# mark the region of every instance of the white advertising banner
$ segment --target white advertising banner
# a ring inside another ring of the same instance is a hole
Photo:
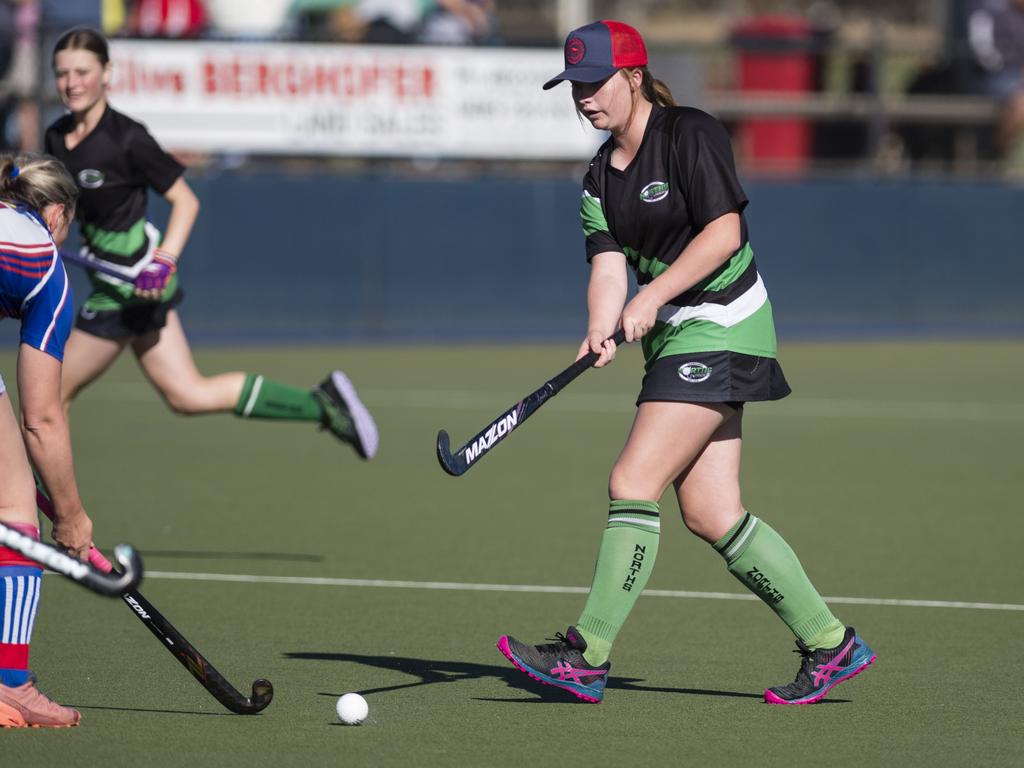
[[[168,149],[206,152],[530,159],[589,159],[604,136],[577,120],[567,86],[544,92],[540,85],[563,67],[561,50],[395,46],[352,46],[323,44],[117,41],[110,43],[114,68],[109,98],[114,107],[145,123],[158,140]]]

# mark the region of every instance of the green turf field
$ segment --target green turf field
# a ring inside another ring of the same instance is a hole
[[[713,552],[686,532],[666,498],[660,556],[649,588],[619,638],[605,703],[591,706],[528,683],[493,647],[502,632],[537,642],[577,619],[584,597],[571,591],[483,591],[472,584],[586,587],[606,515],[605,478],[629,425],[640,365],[636,348],[625,350],[609,370],[588,372],[463,478],[443,475],[434,456],[434,435],[443,426],[459,446],[500,411],[570,362],[575,345],[201,350],[200,363],[206,372],[243,368],[295,383],[313,383],[335,364],[349,372],[381,424],[382,451],[370,465],[308,425],[243,422],[229,416],[186,419],[169,414],[127,358],[81,398],[72,419],[78,474],[100,545],[129,541],[141,548],[149,574],[141,590],[239,688],[264,675],[277,687],[274,703],[259,717],[231,716],[199,687],[118,600],[102,600],[55,576],[47,577],[32,650],[43,690],[84,712],[76,730],[0,732],[0,766],[32,766],[589,765],[1018,765],[1024,762],[1024,596],[1021,435],[1024,430],[1024,342],[785,345],[781,357],[796,394],[782,403],[750,406],[746,417],[745,505],[786,535],[824,595],[867,600],[833,604],[840,618],[855,625],[880,655],[877,665],[814,707],[774,708],[760,703],[764,686],[790,681],[798,664],[787,629],[759,602],[671,593],[743,593]],[[357,728],[335,725],[334,699],[346,691],[361,691],[371,704],[369,722]],[[884,600],[1005,604],[1004,609],[879,603]],[[414,582],[405,586],[289,581],[283,577]],[[269,580],[209,581],[200,574],[235,574]],[[3,354],[0,369],[13,382],[12,355]]]

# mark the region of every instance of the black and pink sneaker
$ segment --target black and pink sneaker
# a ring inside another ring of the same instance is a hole
[[[611,662],[594,667],[585,661],[583,653],[588,646],[575,627],[570,626],[565,634],[557,633],[552,643],[535,646],[522,643],[510,636],[502,636],[497,643],[498,650],[517,668],[539,682],[566,690],[583,700],[592,703],[601,703]]]
[[[847,627],[842,642],[834,648],[810,650],[798,638],[797,651],[802,657],[801,666],[793,683],[766,689],[764,699],[766,703],[795,705],[815,703],[824,697],[832,687],[863,672],[877,657],[870,647],[858,636],[852,627]]]

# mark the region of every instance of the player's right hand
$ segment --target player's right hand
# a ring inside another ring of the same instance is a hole
[[[176,272],[176,258],[161,249],[156,249],[152,261],[140,271],[134,282],[135,294],[142,298],[153,300],[159,299],[166,287],[171,277]]]
[[[600,331],[590,331],[582,342],[578,352],[576,360],[580,359],[591,352],[599,354],[599,358],[595,363],[593,367],[600,368],[612,362],[615,358],[617,346],[614,341],[607,337]]]
[[[61,516],[53,524],[52,539],[72,556],[83,561],[87,561],[92,542],[93,523],[84,510],[80,509],[79,513],[68,516]]]

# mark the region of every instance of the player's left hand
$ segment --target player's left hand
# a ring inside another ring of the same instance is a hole
[[[52,532],[52,537],[56,544],[65,550],[72,556],[83,561],[87,560],[92,541],[93,523],[83,508],[79,508],[75,514],[61,516],[54,520]]]
[[[167,252],[157,249],[154,253],[153,259],[137,276],[134,283],[135,295],[144,298],[154,300],[159,298],[165,289],[169,280],[176,270],[176,258]]]
[[[624,308],[621,317],[621,325],[625,333],[625,341],[631,343],[639,340],[652,329],[656,320],[659,307],[646,296],[647,291],[641,291]]]

